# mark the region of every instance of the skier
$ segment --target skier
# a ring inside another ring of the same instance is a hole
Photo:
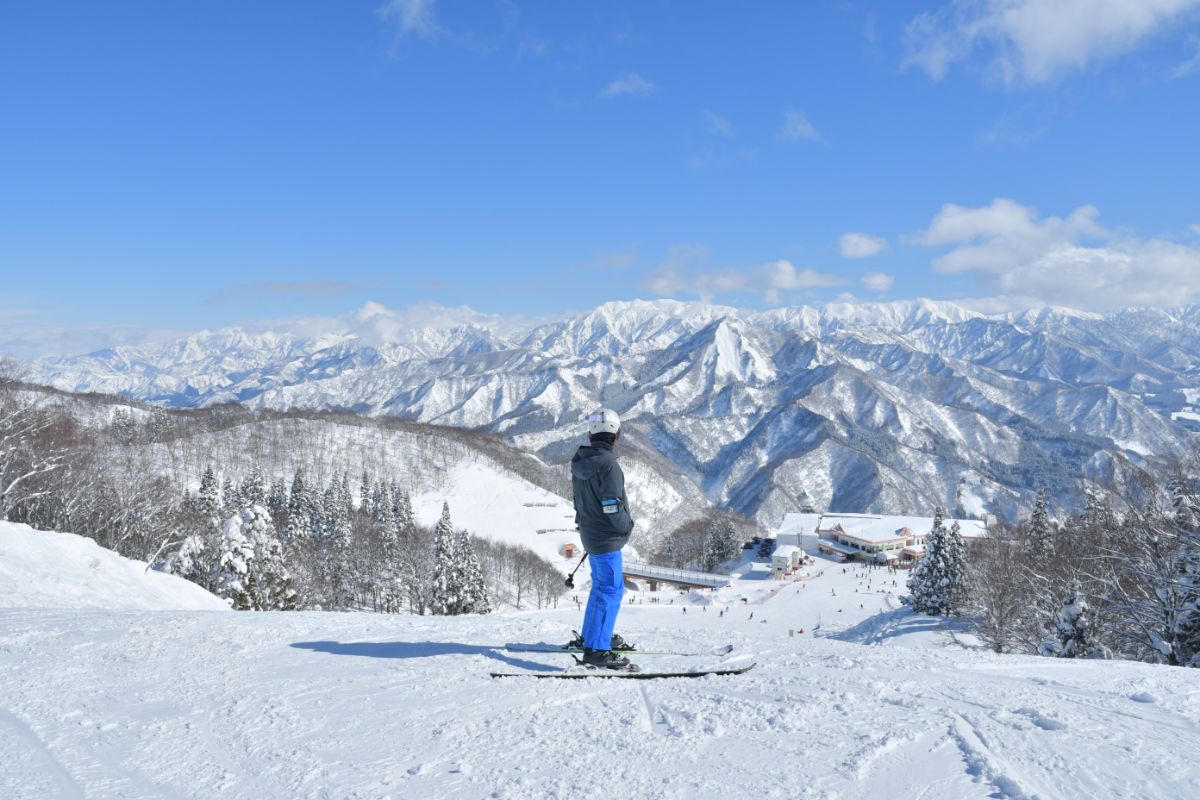
[[[605,669],[626,670],[635,668],[626,657],[612,651],[624,643],[613,633],[624,590],[621,550],[628,541],[634,525],[628,506],[623,473],[617,461],[614,446],[620,435],[620,418],[615,411],[602,407],[588,416],[589,444],[580,446],[571,463],[576,519],[583,545],[591,562],[592,587],[587,602],[582,631],[585,664]]]

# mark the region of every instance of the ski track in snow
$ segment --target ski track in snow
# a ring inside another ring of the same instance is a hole
[[[570,663],[564,654],[505,652],[505,641],[558,641],[579,623],[579,611],[510,612],[481,617],[442,618],[361,614],[0,609],[0,796],[7,800],[57,798],[590,798],[695,798],[728,797],[805,798],[1176,798],[1200,796],[1200,697],[1192,670],[1119,662],[1069,662],[962,649],[927,619],[888,609],[879,594],[864,592],[865,573],[826,568],[826,575],[759,595],[762,602],[714,606],[634,605],[623,608],[619,629],[648,648],[736,645],[728,658],[654,657],[653,667],[757,661],[758,667],[743,676],[653,681],[547,681],[488,678],[491,669],[560,669]],[[822,639],[811,635],[815,620],[822,619]]]

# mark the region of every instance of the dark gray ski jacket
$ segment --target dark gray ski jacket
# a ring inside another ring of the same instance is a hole
[[[580,447],[571,462],[571,467],[577,523],[584,549],[591,554],[601,554],[620,550],[627,542],[634,526],[628,507],[623,474],[611,445],[604,442],[596,442]]]

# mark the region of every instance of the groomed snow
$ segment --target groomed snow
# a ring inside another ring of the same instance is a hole
[[[529,548],[567,573],[578,558],[567,559],[561,554],[568,543],[580,548],[580,538],[575,528],[573,504],[510,473],[500,471],[485,463],[464,461],[453,466],[440,489],[419,494],[412,498],[414,513],[421,524],[432,527],[440,517],[444,502],[449,504],[453,524],[483,538]]]
[[[645,649],[735,644],[731,665],[755,661],[758,667],[741,677],[648,682],[491,680],[490,670],[547,670],[567,663],[566,655],[505,652],[504,642],[561,641],[581,619],[573,603],[554,611],[448,618],[305,612],[209,614],[0,609],[0,796],[7,798],[287,798],[901,798],[1176,798],[1200,796],[1200,693],[1192,670],[1119,662],[1078,662],[993,654],[959,646],[963,638],[937,621],[897,610],[889,572],[817,561],[800,582],[779,582],[748,564],[734,587],[711,595],[659,593],[659,601],[624,606],[618,629]],[[685,666],[711,660],[641,655],[643,666]]]
[[[144,562],[124,558],[86,538],[68,533],[37,531],[23,524],[0,522],[0,608],[54,608],[132,610],[230,610],[224,601],[192,583],[174,576],[147,569]]]

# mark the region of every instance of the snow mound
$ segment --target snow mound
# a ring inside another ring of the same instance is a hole
[[[0,608],[59,608],[125,610],[229,610],[224,601],[192,583],[174,576],[147,569],[144,562],[128,559],[100,546],[90,539],[70,533],[38,531],[22,524],[0,522]]]

